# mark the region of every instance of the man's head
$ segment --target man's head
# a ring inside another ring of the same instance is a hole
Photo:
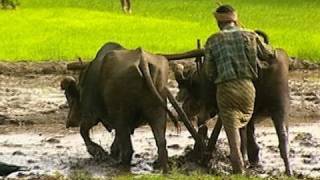
[[[238,26],[238,17],[236,11],[232,6],[228,5],[220,5],[213,14],[217,21],[219,28],[222,29],[227,25],[234,25]]]

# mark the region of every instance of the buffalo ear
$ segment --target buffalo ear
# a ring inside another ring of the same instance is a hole
[[[71,89],[76,88],[76,80],[72,77],[66,77],[60,82],[60,86],[62,90],[67,90]]]
[[[185,80],[184,73],[184,66],[180,64],[174,63],[173,64],[172,69],[174,73],[175,78],[179,84],[179,82],[183,82]]]

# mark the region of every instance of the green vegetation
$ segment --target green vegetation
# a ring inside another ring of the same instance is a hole
[[[194,173],[196,174],[187,175],[176,173],[169,175],[140,175],[132,176],[134,175],[122,176],[116,177],[115,180],[126,180],[130,179],[145,180],[169,180],[167,179],[174,180],[262,180],[262,178],[255,177],[239,176],[217,176],[205,174],[200,174]]]
[[[209,35],[218,31],[210,12],[217,6],[212,1],[204,0],[160,0],[155,1],[145,0],[133,1],[133,15],[126,15],[122,13],[119,0],[20,0],[20,6],[15,10],[0,10],[0,59],[13,61],[20,60],[72,60],[78,57],[89,60],[93,58],[99,47],[107,41],[116,41],[129,48],[134,48],[141,46],[147,50],[154,52],[178,52],[195,48],[196,39],[200,38],[203,44]],[[252,29],[261,29],[269,34],[272,44],[276,47],[281,47],[287,50],[291,56],[320,61],[320,25],[317,21],[320,17],[320,1],[316,0],[270,0],[266,1],[256,0],[241,1],[237,0],[222,1],[234,5],[239,12],[242,23]]]
[[[56,175],[51,178],[53,179],[62,180],[66,179],[77,180],[98,180],[103,179],[124,180],[134,179],[141,180],[260,180],[265,179],[274,180],[278,179],[285,180],[293,180],[297,179],[293,177],[280,176],[276,178],[274,177],[264,178],[245,176],[236,175],[228,176],[217,176],[213,175],[205,174],[198,172],[191,173],[190,175],[187,175],[180,173],[176,170],[168,175],[157,174],[141,175],[136,175],[132,174],[124,175],[112,176],[114,177],[107,176],[104,178],[93,177],[90,173],[83,171],[76,171],[70,174],[67,178],[59,174]]]

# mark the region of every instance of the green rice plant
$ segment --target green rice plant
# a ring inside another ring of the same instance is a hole
[[[133,0],[133,15],[127,15],[122,13],[119,0],[21,0],[17,10],[10,11],[0,10],[0,60],[16,61],[21,60],[35,61],[44,60],[73,60],[79,57],[83,59],[90,60],[94,57],[98,49],[105,43],[109,41],[118,42],[128,48],[142,47],[148,51],[168,53],[185,51],[195,48],[196,39],[201,39],[202,45],[210,35],[218,31],[211,12],[218,6],[213,1],[203,0],[159,0],[155,1],[145,0]],[[320,62],[320,24],[316,20],[320,18],[320,0],[293,0],[289,2],[284,0],[270,0],[266,1],[256,0],[241,1],[237,0],[221,1],[231,4],[238,10],[242,24],[246,27],[252,29],[261,29],[268,34],[274,47],[283,47],[291,56]]]

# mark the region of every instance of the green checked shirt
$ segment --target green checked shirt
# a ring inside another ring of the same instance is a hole
[[[269,46],[265,44],[255,32],[248,30],[242,29],[238,27],[232,26],[227,26],[226,28],[208,38],[205,47],[205,68],[207,76],[217,84],[228,81],[238,79],[256,79],[258,76],[258,66],[257,68],[258,59],[263,60],[269,61],[275,57],[275,51]]]

